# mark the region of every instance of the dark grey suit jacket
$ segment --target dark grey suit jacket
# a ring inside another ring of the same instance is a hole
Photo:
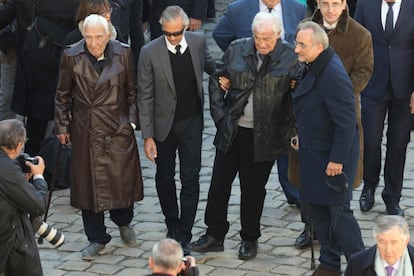
[[[143,138],[153,138],[158,141],[165,140],[172,126],[175,113],[176,103],[176,93],[172,70],[165,37],[161,36],[144,46],[141,51],[138,66],[138,74],[137,78],[138,88],[138,103],[140,124]],[[204,103],[203,92],[203,72],[212,73],[215,65],[213,60],[208,53],[206,41],[204,34],[196,32],[186,32],[185,36],[191,56],[197,84],[197,91],[202,107]]]

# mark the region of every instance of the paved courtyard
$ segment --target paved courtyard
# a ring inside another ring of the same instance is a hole
[[[61,230],[66,235],[66,243],[56,250],[47,241],[39,245],[43,268],[45,275],[86,276],[91,275],[145,275],[149,273],[147,261],[154,243],[165,237],[167,232],[155,188],[155,165],[147,160],[142,150],[141,132],[136,132],[144,181],[145,199],[135,204],[135,215],[132,224],[137,234],[137,247],[127,248],[120,239],[118,228],[107,218],[107,228],[113,238],[107,246],[106,254],[91,262],[82,261],[80,251],[89,244],[84,234],[80,212],[69,205],[69,190],[54,191],[49,214],[48,223]],[[194,254],[202,275],[221,275],[225,276],[238,275],[310,275],[310,250],[297,250],[291,246],[303,227],[298,209],[287,204],[278,181],[277,170],[275,165],[267,185],[267,194],[262,219],[262,235],[259,240],[259,250],[256,258],[249,261],[238,260],[237,252],[240,241],[238,233],[240,226],[239,211],[240,191],[237,179],[235,180],[230,201],[228,219],[230,223],[230,229],[224,244],[226,250],[220,253]],[[215,151],[213,143],[215,128],[208,109],[208,98],[206,94],[205,117],[205,126],[203,138],[202,165],[200,176],[200,200],[195,225],[193,229],[193,239],[197,239],[206,230],[203,220]],[[362,188],[355,190],[352,206],[361,228],[366,246],[371,246],[374,242],[371,231],[375,219],[385,213],[385,207],[380,196],[383,183],[382,177],[376,196],[377,202],[373,210],[367,213],[360,213],[358,199]],[[401,203],[410,226],[414,228],[414,144],[410,143],[408,151],[405,174],[403,196]],[[209,41],[209,48],[212,55],[219,58],[222,54],[211,37],[211,31],[216,22],[206,22],[203,26]],[[216,0],[216,7],[219,17],[230,0]],[[319,249],[316,243],[315,252],[317,258]],[[205,88],[207,92],[207,75],[205,75]],[[178,176],[176,185],[180,186]]]

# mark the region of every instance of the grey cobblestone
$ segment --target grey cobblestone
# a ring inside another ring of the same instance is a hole
[[[166,229],[155,189],[155,165],[146,159],[142,149],[141,132],[136,132],[139,147],[144,184],[145,199],[135,205],[135,215],[132,224],[137,234],[137,248],[128,248],[120,241],[118,228],[106,217],[107,228],[113,238],[106,248],[106,253],[95,261],[89,262],[82,261],[80,251],[89,244],[83,232],[82,220],[79,210],[70,207],[69,190],[54,191],[48,219],[48,223],[62,231],[66,237],[66,243],[57,250],[45,241],[39,248],[45,275],[61,276],[134,275],[144,275],[149,273],[148,260],[153,244],[166,236]],[[239,233],[240,225],[239,210],[240,194],[239,181],[235,179],[229,204],[228,217],[230,228],[224,243],[225,251],[219,253],[193,254],[199,265],[201,275],[247,276],[290,275],[310,275],[310,250],[297,250],[291,246],[303,227],[298,209],[287,204],[278,180],[276,165],[272,171],[267,187],[267,192],[262,219],[262,235],[259,241],[259,250],[257,258],[249,261],[238,260],[237,252],[240,241]],[[208,95],[205,95],[206,102],[205,111],[205,126],[203,138],[202,167],[200,174],[200,200],[193,232],[193,240],[205,232],[204,214],[215,152],[213,141],[216,130],[208,109]],[[376,195],[376,204],[372,211],[365,213],[360,213],[358,200],[362,186],[354,191],[354,200],[350,202],[360,226],[366,247],[374,244],[372,233],[373,220],[386,212],[381,197],[383,182],[382,176]],[[403,195],[401,203],[410,226],[414,227],[414,144],[410,142],[407,157]],[[207,22],[203,27],[207,37],[210,51],[213,56],[219,57],[223,54],[210,36],[216,22]],[[216,7],[219,16],[231,0],[216,0]],[[208,75],[204,75],[204,86],[207,90]],[[315,243],[315,256],[318,257],[319,245]],[[175,178],[179,187],[179,177]]]

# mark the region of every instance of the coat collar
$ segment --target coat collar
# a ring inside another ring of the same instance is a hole
[[[111,45],[113,52],[114,57],[110,63],[105,66],[101,74],[97,74],[96,70],[92,70],[88,67],[93,67],[92,63],[86,55],[85,47],[85,43],[84,38],[78,42],[72,45],[66,51],[67,56],[74,56],[83,55],[86,57],[80,59],[74,66],[74,70],[77,74],[81,75],[86,78],[90,79],[92,82],[96,82],[97,85],[104,83],[108,80],[113,76],[125,70],[124,66],[123,66],[115,56],[122,54],[122,50],[125,46],[118,41],[110,40]]]
[[[342,34],[348,31],[349,19],[350,18],[349,14],[349,10],[347,6],[346,5],[345,11],[344,9],[338,20],[338,23],[335,29],[338,32]],[[317,23],[322,26],[323,26],[323,17],[319,8],[316,8],[311,18],[312,21]]]
[[[293,90],[292,96],[293,98],[297,98],[303,95],[308,93],[313,87],[317,79],[317,76],[322,72],[326,65],[331,59],[334,54],[333,48],[329,47],[325,50],[313,61],[309,71],[306,75],[303,80],[301,80],[294,92]]]

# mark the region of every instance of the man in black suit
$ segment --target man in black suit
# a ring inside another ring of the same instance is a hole
[[[201,156],[203,117],[203,71],[213,73],[215,64],[207,52],[207,45],[205,36],[197,32],[186,32],[190,20],[183,10],[178,6],[169,6],[163,12],[161,19],[164,35],[150,42],[142,48],[138,66],[138,96],[139,116],[144,145],[145,154],[149,160],[156,162],[157,168],[155,181],[160,203],[168,230],[167,237],[177,239],[184,247],[185,254],[189,253],[185,247],[192,238],[191,231],[196,213],[199,194],[199,173],[201,166]],[[180,207],[177,203],[175,173],[176,155],[179,152],[181,189],[180,196]]]
[[[406,221],[401,217],[392,215],[388,215],[379,219],[374,228],[374,237],[376,241],[376,244],[370,248],[352,255],[350,259],[344,275],[347,276],[355,276],[398,275],[413,275],[414,249],[409,243],[410,237],[408,226]]]
[[[390,0],[359,0],[354,18],[372,33],[374,56],[374,71],[368,84],[361,94],[361,117],[364,135],[364,172],[363,176],[364,186],[360,199],[360,207],[363,212],[369,211],[373,206],[375,201],[374,196],[378,184],[381,167],[381,148],[385,117],[388,121],[387,128],[386,155],[384,169],[384,177],[385,187],[382,192],[382,197],[386,206],[386,214],[405,216],[399,205],[401,196],[407,145],[410,139],[410,133],[414,118],[411,113],[410,106],[410,97],[414,90],[414,25],[412,21],[414,14],[414,2],[409,0],[398,0],[394,2]]]

